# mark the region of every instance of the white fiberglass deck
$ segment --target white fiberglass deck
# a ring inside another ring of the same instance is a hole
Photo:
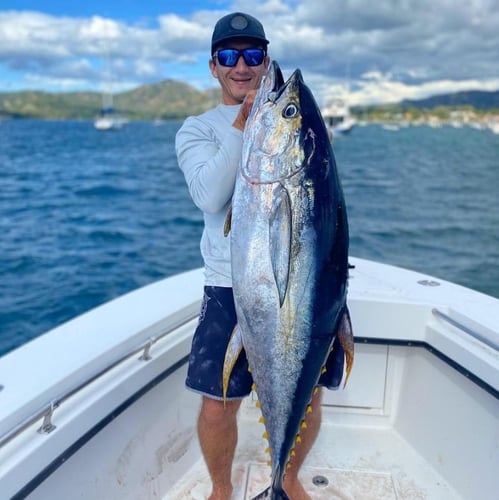
[[[301,471],[300,478],[313,500],[464,500],[449,487],[444,479],[393,429],[345,425],[326,422],[322,427],[318,439]],[[263,426],[253,423],[248,415],[241,419],[240,436],[233,473],[234,500],[250,500],[270,485],[270,468],[266,465],[265,442],[261,437]],[[169,500],[205,500],[209,496],[211,485],[206,467],[203,460],[199,460],[188,473],[164,499]]]
[[[301,471],[301,477],[306,489],[314,500],[472,500],[496,500],[497,480],[492,471],[499,470],[499,457],[497,453],[499,402],[424,347],[373,345],[356,345],[357,368],[344,391],[324,391],[321,431]],[[254,396],[244,402],[240,416],[239,440],[233,472],[234,491],[233,500],[250,500],[270,484],[270,469],[267,465],[266,442],[262,437],[265,427],[257,422],[261,411],[254,406]],[[205,500],[210,492],[210,482],[204,461],[200,458],[163,498],[167,500]],[[320,484],[315,486],[314,477]]]

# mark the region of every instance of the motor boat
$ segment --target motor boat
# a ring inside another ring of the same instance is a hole
[[[322,112],[323,117],[327,128],[333,137],[337,135],[342,135],[350,133],[357,124],[357,121],[351,113],[349,108],[343,100],[338,99],[333,102],[325,109]]]
[[[184,383],[192,336],[197,324],[204,278],[200,268],[154,282],[90,310],[0,357],[0,489],[2,498],[39,500],[96,499],[136,499],[200,500],[209,497],[211,485],[195,431],[201,396],[185,389]],[[439,500],[496,500],[499,487],[499,299],[432,276],[377,262],[351,257],[348,300],[355,337],[355,357],[352,374],[345,388],[323,392],[321,431],[299,474],[312,499],[389,500],[416,499]],[[239,415],[239,438],[233,470],[234,499],[251,499],[268,486],[271,476],[254,392],[243,403]]]

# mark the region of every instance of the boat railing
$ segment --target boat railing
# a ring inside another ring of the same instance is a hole
[[[165,337],[174,331],[198,317],[199,313],[199,302],[195,302],[175,313],[163,331],[156,335],[152,336],[113,361],[100,370],[93,374],[58,397],[50,401],[0,437],[0,448],[1,448],[39,420],[43,418],[42,423],[37,432],[41,434],[48,434],[56,428],[52,421],[54,411],[70,398],[121,364],[140,353],[140,355],[137,359],[142,362],[147,362],[152,359],[151,350],[152,346]]]
[[[441,319],[455,327],[491,348],[496,351],[499,351],[499,344],[493,340],[487,337],[474,329],[455,319],[443,312],[438,309],[434,308],[432,310],[433,315]]]

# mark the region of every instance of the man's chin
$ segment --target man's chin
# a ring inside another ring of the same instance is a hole
[[[233,95],[238,98],[242,101],[251,89],[251,87],[247,85],[243,86],[244,85],[234,85],[232,88],[233,92]]]

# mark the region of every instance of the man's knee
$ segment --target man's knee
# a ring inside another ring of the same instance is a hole
[[[219,400],[203,397],[200,416],[202,418],[209,424],[218,424],[232,420],[236,418],[241,402],[240,400],[232,400],[224,402]]]

